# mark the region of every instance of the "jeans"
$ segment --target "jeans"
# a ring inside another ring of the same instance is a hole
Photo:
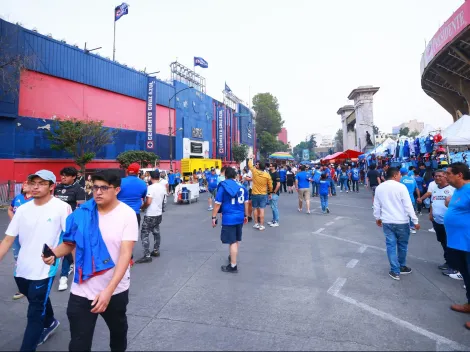
[[[390,263],[391,270],[393,273],[400,274],[400,268],[406,266],[406,258],[410,233],[410,228],[408,224],[387,224],[383,223],[383,229],[386,240],[387,255]],[[397,248],[398,250],[398,256],[397,253]]]
[[[359,192],[359,181],[357,180],[352,180],[352,191],[355,192]]]
[[[287,188],[286,181],[281,181],[280,192],[282,193],[284,189],[285,194],[286,192],[287,194]]]
[[[340,180],[341,182],[341,192],[343,189],[344,186],[344,190],[349,191],[348,180],[349,179],[345,178]]]
[[[278,203],[279,195],[273,193],[271,201],[271,205],[273,216],[273,222],[279,223],[279,212]]]
[[[467,252],[450,248],[448,248],[448,252],[450,261],[450,266],[454,269],[458,270],[461,274],[463,278],[464,283],[466,287],[466,295],[468,303],[470,304],[470,252]]]
[[[54,314],[49,296],[54,278],[52,277],[41,280],[30,280],[18,277],[15,277],[15,279],[19,292],[26,296],[28,301],[27,323],[23,338],[22,344],[20,350],[23,351],[35,351],[40,338],[44,329],[50,327],[54,321]]]
[[[92,301],[70,293],[67,309],[67,316],[69,320],[71,339],[69,345],[69,351],[91,351],[93,337],[98,314],[91,313],[91,305]],[[127,339],[128,325],[126,312],[129,299],[128,295],[130,291],[126,291],[113,295],[110,300],[106,310],[102,313],[100,313],[108,327],[110,332],[110,347],[111,351],[125,351],[127,347]]]
[[[61,272],[61,277],[68,277],[69,273],[70,267],[73,263],[73,257],[71,253],[63,257],[62,267]]]
[[[17,261],[17,260],[19,253],[21,247],[19,241],[19,236],[16,236],[13,244],[11,248],[12,248],[13,256],[14,256],[14,260]]]
[[[320,195],[320,199],[322,211],[325,212],[328,207],[328,194],[324,195]]]
[[[332,195],[336,195],[336,187],[334,182],[333,179],[330,179],[330,183],[331,191]]]
[[[315,182],[312,182],[312,196],[318,196],[319,190],[319,184]]]

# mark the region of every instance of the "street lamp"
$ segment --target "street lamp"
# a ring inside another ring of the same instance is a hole
[[[169,97],[168,108],[169,113],[168,117],[169,129],[168,133],[169,139],[169,151],[170,165],[170,169],[172,169],[173,150],[171,138],[172,134],[171,117],[171,113],[170,104],[172,99],[176,97],[177,94],[181,92],[189,89],[193,89],[194,87],[190,86],[192,87],[187,87],[178,91],[170,98]],[[175,109],[175,117],[176,115],[176,107]],[[177,131],[182,130],[182,128],[177,130]]]

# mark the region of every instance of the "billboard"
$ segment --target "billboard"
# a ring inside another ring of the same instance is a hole
[[[147,86],[146,114],[146,151],[154,151],[155,141],[155,135],[156,109],[156,86],[157,82],[155,77],[148,77]]]
[[[302,155],[302,159],[303,161],[310,160],[310,154],[308,149],[304,149]]]
[[[226,156],[226,129],[225,112],[225,108],[223,107],[217,107],[216,116],[217,133],[216,137],[217,143],[217,156],[221,158],[222,158]]]

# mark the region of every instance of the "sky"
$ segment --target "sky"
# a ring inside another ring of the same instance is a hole
[[[182,64],[192,68],[193,56],[201,56],[210,64],[208,69],[196,68],[197,72],[206,78],[207,94],[221,101],[225,81],[236,96],[246,101],[258,93],[270,92],[278,99],[281,114],[288,132],[288,139],[294,146],[312,132],[333,136],[341,126],[340,116],[335,113],[341,106],[352,103],[346,98],[355,87],[372,84],[381,88],[374,98],[374,122],[383,132],[391,132],[392,127],[415,118],[435,127],[446,127],[452,123],[452,116],[422,91],[420,77],[420,61],[425,45],[452,14],[465,1],[461,0],[337,0],[333,1],[317,0],[127,0],[130,12],[116,23],[116,61],[140,70],[146,68],[147,72],[160,71],[157,77],[164,80],[171,78],[169,64],[177,59]],[[84,47],[85,41],[88,48],[102,47],[98,52],[101,56],[112,57],[113,43],[114,8],[121,0],[83,0],[74,2],[61,0],[0,0],[0,17],[11,22],[18,22],[28,29],[36,28],[42,34],[52,34],[53,38]]]

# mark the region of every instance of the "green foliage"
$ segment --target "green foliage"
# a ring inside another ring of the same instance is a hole
[[[290,152],[289,147],[289,145],[284,143],[281,141],[277,141],[277,147],[275,151],[273,152]]]
[[[410,137],[415,138],[421,133],[415,130],[411,132],[407,135]]]
[[[344,130],[340,129],[336,132],[335,138],[334,136],[335,144],[335,145],[338,151],[343,151],[344,148],[342,147],[344,146],[343,141],[343,131]]]
[[[309,142],[305,141],[303,141],[301,142],[293,148],[294,157],[296,158],[298,157],[301,161],[302,157],[304,148],[305,149],[309,149]]]
[[[279,144],[276,138],[271,134],[268,132],[264,131],[259,135],[260,147],[260,154],[265,157],[266,157],[275,152],[279,150],[275,150],[279,147]]]
[[[310,135],[310,137],[308,141],[308,148],[310,152],[313,152],[315,147],[317,147],[317,143],[314,135],[312,135],[314,134]]]
[[[270,93],[261,93],[253,96],[253,108],[256,113],[256,131],[258,135],[265,131],[269,133],[273,136],[277,136],[281,130],[283,126],[284,122],[281,117],[279,110],[279,106],[277,98]]]
[[[232,144],[232,149],[233,159],[238,163],[240,163],[246,160],[248,156],[248,146],[243,144],[234,144],[233,146]]]
[[[158,165],[160,160],[159,156],[152,152],[137,150],[130,150],[121,153],[117,156],[116,160],[120,163],[121,168],[126,168],[133,163],[137,163],[143,167],[147,167],[149,164],[153,166]]]
[[[399,135],[402,136],[409,136],[410,131],[408,127],[403,127],[405,128],[400,128]]]
[[[93,120],[83,121],[76,118],[70,118],[66,119],[57,119],[52,123],[50,131],[47,132],[47,137],[51,142],[51,149],[61,151],[65,150],[73,156],[77,165],[79,166],[81,171],[84,172],[86,164],[92,161],[101,148],[113,142],[116,132],[103,126],[103,121],[95,121]]]

